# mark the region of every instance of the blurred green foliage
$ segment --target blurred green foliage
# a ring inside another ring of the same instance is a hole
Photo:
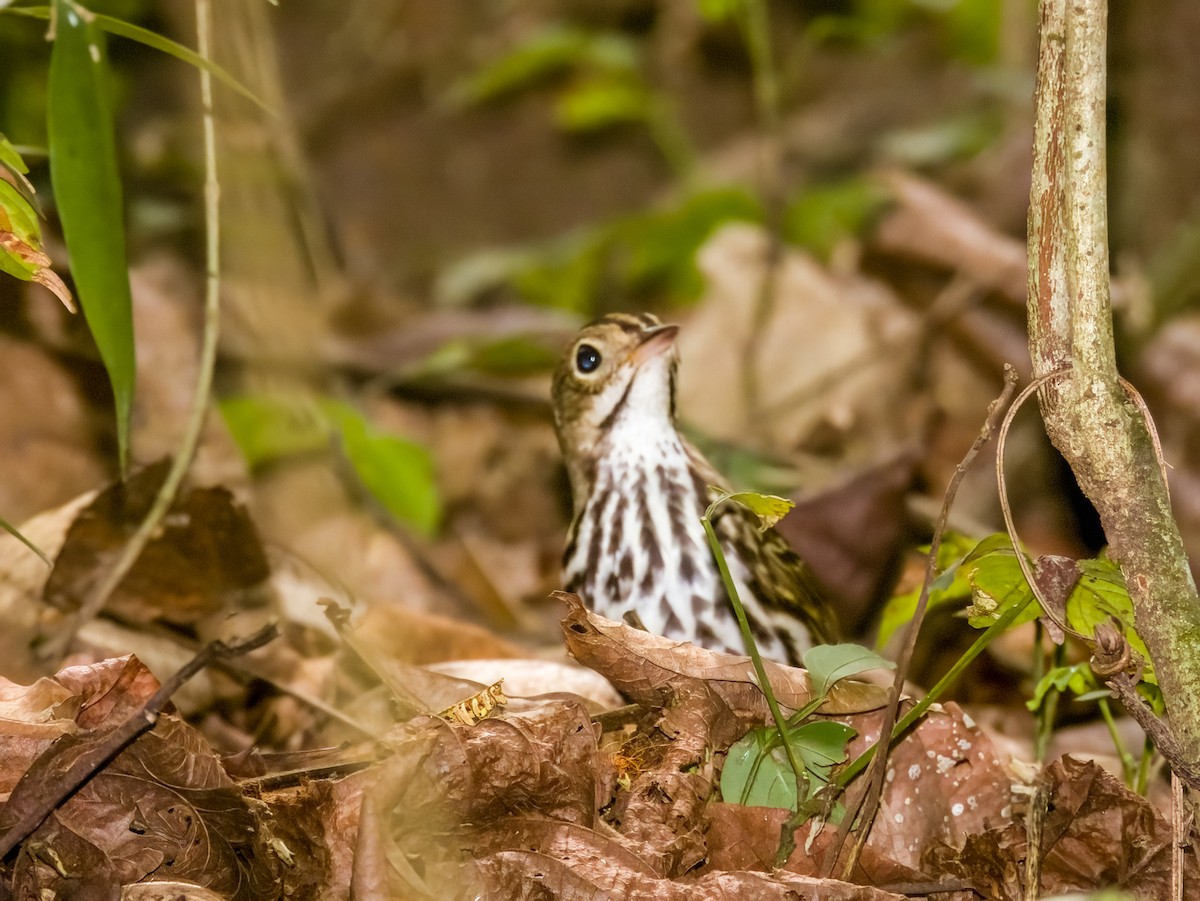
[[[781,232],[786,241],[805,248],[819,257],[827,259],[840,242],[863,235],[886,209],[890,199],[887,191],[879,181],[867,176],[855,176],[830,184],[816,185],[794,197],[785,210]]]
[[[344,456],[360,486],[384,508],[390,516],[424,534],[433,534],[440,523],[442,511],[432,457],[425,446],[379,429],[356,409],[340,400],[241,395],[222,399],[219,404],[223,419],[247,462],[254,468],[299,455],[325,451],[335,445]]]
[[[761,203],[747,190],[736,186],[697,191],[673,202],[538,245],[500,254],[490,251],[464,259],[444,275],[443,288],[470,294],[490,285],[504,284],[512,287],[523,300],[536,305],[567,310],[587,317],[603,307],[607,295],[619,297],[623,303],[637,302],[678,305],[697,299],[705,286],[696,264],[695,253],[715,230],[731,221],[762,221]]]

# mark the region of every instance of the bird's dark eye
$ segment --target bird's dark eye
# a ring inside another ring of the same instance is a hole
[[[593,372],[599,367],[602,359],[601,355],[597,349],[591,345],[587,344],[581,344],[577,349],[575,362],[577,371],[585,374]]]

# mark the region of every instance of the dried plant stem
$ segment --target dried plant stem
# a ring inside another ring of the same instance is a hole
[[[1134,605],[1137,630],[1148,647],[1170,719],[1172,766],[1200,769],[1200,604],[1149,431],[1140,412],[1128,403],[1116,370],[1109,278],[1105,157],[1106,6],[1104,0],[1041,0],[1034,158],[1029,224],[1029,332],[1034,374],[1042,377],[1069,368],[1069,373],[1041,386],[1039,397],[1048,436],[1069,463],[1081,488],[1098,512],[1114,557],[1121,565]]]
[[[208,410],[219,335],[220,248],[219,241],[219,195],[212,76],[207,68],[199,68],[206,179],[204,189],[206,265],[206,281],[203,340],[198,375],[188,420],[172,465],[148,513],[123,549],[122,553],[82,604],[72,623],[44,645],[42,653],[49,659],[60,658],[80,627],[100,613],[109,598],[130,571],[153,536],[170,507],[195,455]],[[195,0],[198,54],[210,60],[210,0]]]
[[[1172,833],[1171,876],[1171,896],[1174,901],[1184,901],[1184,876],[1183,853],[1189,843],[1187,833],[1189,829],[1185,827],[1184,804],[1184,786],[1182,781],[1177,775],[1172,774],[1171,782],[1172,798]]]
[[[953,684],[994,639],[1007,630],[1033,599],[1030,594],[1023,599],[1017,598],[1005,610],[975,641],[943,677],[896,722],[891,732],[890,741],[895,741],[923,716]],[[874,760],[881,743],[877,742],[837,774],[834,783],[840,788],[844,788]],[[848,820],[853,820],[854,816],[848,816]]]
[[[907,628],[904,646],[897,664],[889,701],[881,727],[879,745],[886,751],[872,759],[867,792],[860,796],[864,811],[855,843],[843,867],[843,879],[848,879],[856,864],[870,832],[871,824],[878,809],[886,769],[887,747],[895,736],[901,696],[927,606],[932,584],[936,576],[938,555],[951,508],[959,486],[969,468],[995,430],[1002,411],[1006,408],[1015,390],[1017,372],[1010,366],[1006,366],[1004,388],[990,406],[980,433],[957,466],[944,495],[942,507],[932,538],[923,585],[913,617]],[[830,871],[836,862],[855,817],[854,811],[848,811],[830,851]]]

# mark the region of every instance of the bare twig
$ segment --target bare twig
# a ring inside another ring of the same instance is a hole
[[[1200,766],[1185,754],[1185,750],[1180,744],[1167,721],[1156,715],[1146,704],[1137,691],[1136,686],[1139,680],[1129,673],[1121,672],[1105,682],[1121,700],[1127,712],[1145,731],[1158,751],[1170,764],[1172,773],[1176,775],[1195,791],[1200,791]]]
[[[1042,835],[1049,802],[1049,785],[1047,779],[1039,778],[1029,802],[1026,817],[1026,845],[1024,897],[1028,901],[1037,901],[1041,897],[1040,890],[1042,863]]]
[[[211,642],[161,686],[138,713],[120,725],[104,733],[84,737],[65,772],[54,781],[55,791],[32,800],[29,808],[0,839],[0,859],[35,831],[48,816],[103,768],[110,761],[140,736],[154,727],[164,707],[183,684],[216,659],[241,655],[264,645],[278,636],[278,626],[270,624],[243,641],[232,646],[220,641]],[[59,753],[60,749],[56,743],[43,752],[43,757]],[[18,796],[16,788],[8,803]]]
[[[987,416],[979,434],[956,468],[945,493],[941,511],[932,538],[923,585],[914,614],[907,628],[904,645],[898,660],[888,706],[881,726],[879,743],[883,753],[876,753],[868,774],[868,791],[860,796],[859,807],[864,810],[856,840],[842,870],[842,879],[849,879],[869,835],[873,820],[878,810],[887,764],[887,751],[897,719],[903,689],[927,606],[932,584],[937,574],[937,560],[950,509],[962,480],[977,456],[994,432],[1002,410],[1007,406],[1015,390],[1017,374],[1013,367],[1006,367],[1004,388],[999,396],[989,405]],[[827,869],[832,872],[858,811],[848,809],[831,849]]]
[[[1086,642],[1090,641],[1089,637],[1074,630],[1058,615],[1054,605],[1049,604],[1022,549],[1008,496],[1004,462],[1007,437],[1013,419],[1026,400],[1045,384],[1068,375],[1070,371],[1065,369],[1050,373],[1033,380],[1017,397],[1008,410],[1000,427],[997,440],[996,469],[998,496],[1008,536],[1013,546],[1019,567],[1030,590],[1040,606],[1044,615],[1051,619],[1059,629]]]
[[[1184,823],[1184,794],[1182,780],[1173,772],[1171,779],[1172,797],[1172,844],[1171,867],[1171,889],[1173,901],[1184,901],[1184,883],[1183,850],[1187,844]]]
[[[1092,638],[1075,630],[1059,617],[1054,604],[1049,604],[1021,547],[1008,496],[1004,463],[1007,435],[1016,414],[1030,396],[1047,384],[1070,375],[1070,368],[1064,368],[1046,374],[1035,379],[1019,394],[1010,407],[1001,425],[997,439],[996,471],[999,500],[1008,536],[1013,545],[1021,571],[1031,591],[1041,607],[1043,614],[1050,619],[1065,633],[1073,635],[1091,646]],[[1167,468],[1155,425],[1140,393],[1125,379],[1121,378],[1120,383],[1143,417],[1154,448],[1161,474],[1165,484]]]

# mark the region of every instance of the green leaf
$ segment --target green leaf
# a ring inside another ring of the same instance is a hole
[[[31,208],[34,204],[34,188],[26,177],[29,170],[19,152],[4,135],[0,133],[0,165],[9,172],[17,190]],[[10,85],[9,90],[14,90]]]
[[[845,678],[874,669],[895,669],[895,664],[871,650],[856,644],[839,644],[835,645],[819,645],[811,648],[803,654],[803,663],[810,677],[814,694],[825,697],[834,684]]]
[[[969,538],[951,533],[944,539],[939,552],[939,565],[944,569],[932,585],[927,610],[942,604],[971,598],[972,605],[968,611],[970,624],[980,629],[990,625],[1012,604],[1023,604],[1030,594],[1010,539],[1005,533],[996,533],[972,545]],[[884,647],[894,631],[910,620],[915,610],[920,591],[919,585],[911,591],[892,599],[885,608],[881,621],[876,647]],[[1037,604],[1031,604],[1016,618],[1011,627],[1036,619],[1041,612]],[[952,558],[962,555],[956,564]],[[963,548],[968,546],[970,550],[963,554]]]
[[[219,409],[227,427],[249,465],[253,468],[278,459],[328,448],[333,427],[312,402],[297,398],[245,395],[226,398],[219,401]]]
[[[1100,688],[1095,690],[1079,694],[1074,699],[1079,702],[1087,702],[1095,700],[1110,699],[1114,696],[1112,690],[1107,688]]]
[[[1106,689],[1097,693],[1096,688],[1097,684],[1088,662],[1066,667],[1055,667],[1045,674],[1036,686],[1032,698],[1025,703],[1029,710],[1035,712],[1041,707],[1047,694],[1053,689],[1062,692],[1069,689],[1080,700],[1094,696],[1108,696],[1112,693]]]
[[[984,540],[964,561],[963,567],[972,589],[972,602],[968,610],[968,621],[977,628],[986,628],[1012,603],[1023,603],[1031,594],[1010,539],[1001,533]],[[1041,611],[1037,604],[1032,604],[1011,624],[1010,628],[1035,620]]]
[[[1004,20],[1003,0],[958,0],[949,4],[924,0],[925,3],[942,13],[945,35],[944,43],[950,53],[955,57],[976,66],[984,66],[992,63],[997,59]]]
[[[19,154],[11,143],[4,135],[0,133],[0,164],[16,175],[23,175],[28,173],[28,168]]]
[[[35,211],[26,199],[9,181],[0,179],[0,270],[27,281],[31,279],[38,267],[35,254],[41,250],[41,234]]]
[[[616,220],[535,245],[470,255],[450,266],[439,280],[439,295],[454,303],[463,303],[498,284],[509,283],[527,302],[588,315],[593,314],[595,301],[602,291],[643,298],[650,296],[670,302],[688,302],[701,294],[706,284],[694,261],[698,250],[719,227],[733,221],[761,221],[761,209],[756,199],[742,188],[719,188],[691,194],[681,202]]]
[[[62,279],[51,269],[51,258],[43,251],[40,226],[33,206],[23,193],[7,180],[0,179],[0,270],[24,281],[34,281],[53,291],[71,312],[76,312],[72,296]]]
[[[1106,557],[1078,561],[1081,577],[1066,602],[1066,613],[1069,626],[1090,637],[1098,624],[1114,616],[1121,623],[1126,639],[1147,664],[1142,679],[1152,684],[1158,684],[1146,644],[1136,631],[1133,604],[1119,566]]]
[[[585,314],[591,309],[603,271],[605,236],[598,231],[554,241],[527,255],[513,271],[512,284],[525,300],[533,304]]]
[[[752,730],[731,746],[719,780],[723,800],[753,806],[775,807],[795,811],[797,803],[796,775],[790,765],[776,729],[764,726]],[[816,720],[788,729],[788,741],[805,769],[805,799],[809,798],[830,779],[832,768],[847,759],[846,743],[858,733],[853,728],[839,722]]]
[[[762,727],[752,730],[730,747],[720,779],[721,796],[724,800],[751,806],[773,807],[795,811],[797,806],[797,789],[796,776],[788,762],[775,730]]]
[[[265,110],[272,112],[266,104],[221,66],[201,56],[187,47],[156,33],[118,18],[100,13],[90,12],[90,16],[95,25],[107,32],[133,40],[172,56],[181,61],[207,71],[225,85]],[[45,6],[0,9],[0,11],[45,20],[50,19],[50,8]]]
[[[353,408],[335,401],[325,401],[320,406],[339,432],[345,454],[363,486],[392,516],[426,534],[433,534],[441,518],[441,506],[435,479],[433,461],[428,451],[417,443],[380,432]]]
[[[403,374],[408,378],[441,377],[470,371],[505,377],[522,376],[549,372],[557,363],[562,351],[533,335],[514,334],[500,339],[486,340],[455,338],[444,343],[410,369],[405,369]]]
[[[961,569],[961,565],[972,551],[982,543],[960,533],[947,531],[939,548],[937,565],[939,574],[932,583],[928,601],[927,610],[946,603],[964,599],[970,596],[971,588],[966,575]],[[919,584],[908,592],[895,596],[888,601],[881,616],[876,646],[877,650],[885,647],[896,630],[910,622],[915,612],[921,589]]]
[[[543,341],[528,335],[514,335],[475,345],[470,349],[469,366],[481,372],[501,376],[521,376],[550,371],[555,367],[561,354],[559,349],[550,347]]]
[[[108,71],[102,34],[82,11],[69,0],[56,0],[57,34],[51,53],[47,117],[50,142],[50,173],[82,308],[109,376],[115,399],[120,471],[127,470],[129,429],[134,394],[135,366],[131,297],[126,260],[122,191],[117,165],[112,107],[108,93]]]
[[[817,720],[804,723],[789,731],[788,740],[810,774],[823,784],[830,780],[832,768],[847,759],[846,743],[857,735],[857,730],[840,722],[824,720]]]
[[[793,501],[781,497],[751,492],[742,492],[730,493],[722,492],[709,507],[705,515],[711,518],[713,511],[721,504],[727,501],[735,502],[748,509],[758,517],[761,531],[771,528],[789,512],[795,505]]]
[[[574,82],[559,98],[555,108],[556,123],[564,130],[576,132],[595,131],[615,125],[647,120],[651,112],[650,96],[645,86],[633,77],[598,76]]]
[[[892,160],[913,167],[927,167],[944,164],[951,161],[971,158],[992,144],[1005,126],[1005,121],[996,109],[984,109],[920,126],[895,130],[886,135],[882,142],[882,150]]]

